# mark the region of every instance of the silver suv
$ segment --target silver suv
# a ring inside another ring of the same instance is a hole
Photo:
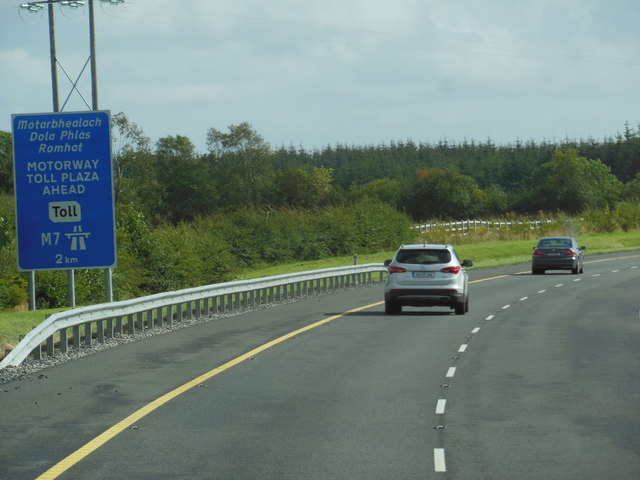
[[[403,245],[398,250],[393,259],[383,262],[388,269],[388,273],[385,284],[385,314],[396,314],[401,312],[403,306],[419,306],[423,307],[438,306],[447,306],[455,310],[456,315],[463,315],[469,310],[468,275],[464,267],[471,267],[474,263],[469,260],[460,261],[452,245]]]

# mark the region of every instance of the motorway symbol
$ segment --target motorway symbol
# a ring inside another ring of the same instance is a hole
[[[70,250],[74,251],[77,250],[86,250],[86,244],[85,239],[89,237],[90,233],[82,231],[82,227],[76,224],[73,228],[73,233],[66,233],[65,236],[71,240],[71,246]]]

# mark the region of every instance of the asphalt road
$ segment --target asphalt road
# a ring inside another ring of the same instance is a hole
[[[126,345],[44,370],[30,379],[0,385],[0,478],[14,480],[39,478],[82,479],[487,479],[637,480],[640,473],[640,251],[588,258],[582,276],[562,272],[531,276],[528,265],[472,270],[470,313],[458,317],[446,309],[410,309],[392,317],[383,313],[382,286],[354,289],[226,318]],[[309,325],[316,325],[271,345],[262,345]]]

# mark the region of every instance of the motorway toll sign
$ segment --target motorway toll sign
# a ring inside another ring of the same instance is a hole
[[[110,129],[110,115],[108,111],[74,112],[12,115],[14,166],[14,179],[17,223],[18,271],[90,268],[110,268],[116,266],[115,224]]]

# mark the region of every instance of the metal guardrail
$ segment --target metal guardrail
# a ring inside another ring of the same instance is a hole
[[[379,281],[383,280],[387,270],[382,264],[366,264],[346,267],[332,268],[223,283],[157,294],[139,298],[78,308],[53,314],[27,334],[0,362],[0,370],[10,366],[18,366],[31,355],[36,360],[41,360],[43,355],[55,356],[57,352],[66,353],[69,347],[78,348],[83,344],[89,346],[95,341],[101,343],[107,338],[163,326],[193,318],[221,312],[231,312],[324,291],[357,285],[373,283],[373,275],[379,272]]]

